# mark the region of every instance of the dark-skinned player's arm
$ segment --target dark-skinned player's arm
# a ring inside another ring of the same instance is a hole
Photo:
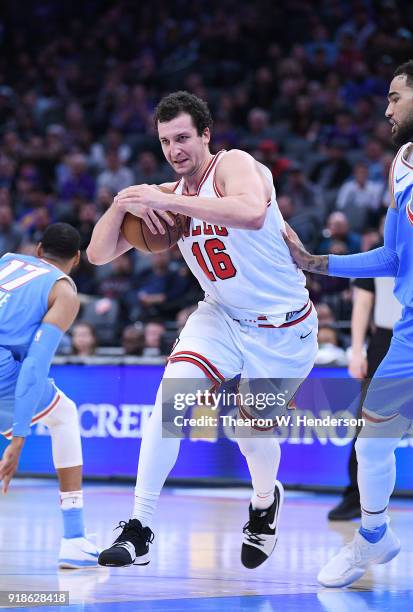
[[[396,208],[390,207],[387,212],[384,231],[384,246],[366,252],[349,255],[314,255],[308,252],[297,235],[286,222],[286,230],[283,234],[284,239],[297,266],[303,270],[331,276],[350,278],[360,278],[393,277],[397,276],[399,261],[396,249],[397,220],[398,212]]]
[[[29,433],[32,417],[38,407],[42,397],[49,373],[51,362],[64,333],[72,324],[77,315],[79,308],[79,299],[73,288],[67,280],[61,279],[55,283],[49,295],[48,304],[49,308],[35,334],[21,367],[16,385],[12,438],[11,442],[5,450],[0,463],[0,479],[3,483],[2,492],[6,494],[11,479],[17,469],[19,459],[26,437]]]

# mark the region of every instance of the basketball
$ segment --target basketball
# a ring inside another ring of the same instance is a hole
[[[121,232],[127,241],[138,250],[146,252],[158,252],[166,250],[175,245],[184,233],[187,217],[181,214],[169,213],[174,219],[174,225],[170,226],[166,221],[159,217],[161,224],[165,230],[165,234],[153,234],[143,220],[128,212],[125,215],[121,228]],[[164,193],[172,193],[171,191],[163,187],[159,187]]]

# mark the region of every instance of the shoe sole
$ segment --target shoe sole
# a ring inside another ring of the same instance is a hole
[[[387,563],[397,556],[400,551],[401,546],[399,541],[398,547],[391,550],[386,553],[381,557],[371,563],[364,569],[360,568],[358,572],[354,572],[351,577],[344,580],[327,583],[317,578],[317,581],[323,586],[329,588],[339,588],[348,586],[360,579],[364,574],[372,565],[383,564]]]
[[[104,562],[100,561],[97,563],[101,566],[108,567],[129,567],[133,565],[142,566],[148,565],[150,562],[150,556],[148,552],[146,555],[142,555],[141,557],[135,558],[135,560],[129,563]]]
[[[379,564],[384,564],[390,561],[398,555],[401,549],[401,545],[399,541],[398,543],[398,547],[390,551],[381,558],[374,563]]]
[[[81,564],[79,562],[73,561],[67,560],[69,561],[59,561],[58,564],[58,568],[61,569],[80,569],[95,568],[99,566],[97,560],[93,562],[85,562]]]

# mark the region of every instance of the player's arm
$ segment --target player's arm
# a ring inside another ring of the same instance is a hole
[[[90,263],[97,265],[102,265],[111,261],[132,248],[120,232],[121,227],[125,213],[114,201],[107,211],[100,218],[94,227],[90,242],[86,250],[87,256]]]
[[[369,326],[371,313],[373,308],[374,300],[374,292],[355,286],[354,290],[353,305],[351,323],[351,355],[348,368],[351,376],[355,378],[365,378],[367,374],[367,363],[364,346],[367,332]]]
[[[286,230],[283,234],[284,239],[297,266],[304,270],[321,274],[349,278],[358,278],[393,277],[397,276],[399,262],[396,250],[397,216],[398,210],[392,207],[387,211],[384,233],[384,246],[367,252],[350,255],[324,255],[318,256],[311,254],[307,251],[295,232],[286,223]]]
[[[138,204],[146,205],[159,211],[166,210],[201,219],[207,222],[228,227],[244,229],[259,229],[264,223],[268,201],[270,196],[270,185],[267,193],[256,163],[252,156],[242,151],[232,150],[226,154],[218,164],[216,172],[216,182],[223,195],[219,202],[214,198],[158,193],[149,185],[126,188],[119,193],[118,198],[122,200],[132,213]]]
[[[17,468],[19,458],[26,436],[28,435],[32,418],[41,400],[47,380],[52,359],[64,333],[72,324],[79,310],[79,300],[73,289],[66,280],[60,280],[53,287],[49,296],[49,308],[41,324],[37,330],[21,367],[16,385],[14,413],[13,436],[10,444],[6,449],[0,462],[0,478],[3,482],[3,493],[7,492],[9,483]]]
[[[132,245],[125,239],[120,230],[125,215],[128,210],[123,201],[116,196],[111,206],[98,221],[94,228],[89,246],[86,251],[88,259],[92,264],[101,265],[108,263],[119,256],[131,249]],[[154,234],[159,233],[164,234],[165,230],[159,218],[159,215],[172,226],[174,222],[171,217],[165,212],[160,212],[158,216],[151,208],[141,205],[137,205],[132,213],[143,219],[151,232]],[[172,191],[173,187],[175,183],[167,183],[163,185]],[[155,187],[153,188],[159,191],[159,188]]]

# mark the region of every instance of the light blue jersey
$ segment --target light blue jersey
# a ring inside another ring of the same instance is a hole
[[[10,435],[13,419],[16,383],[22,363],[25,358],[35,334],[48,310],[48,300],[51,289],[58,280],[67,279],[75,289],[73,281],[54,265],[36,257],[10,253],[0,257],[0,433]],[[53,402],[57,390],[49,379],[37,409],[40,413]]]
[[[63,272],[53,265],[36,257],[9,253],[0,258],[0,346],[9,350],[18,361],[23,360],[35,334],[48,309],[48,300],[49,294],[56,281],[65,278],[72,282]]]
[[[413,336],[413,143],[403,145],[396,156],[391,169],[390,180],[390,186],[393,203],[398,211],[397,222],[396,249],[399,263],[395,284],[394,293],[400,303],[404,306],[401,318],[395,325],[393,331],[393,336],[389,350],[377,370],[371,382],[365,401],[365,408],[375,416],[377,420],[391,421],[399,412],[409,419],[413,419],[413,360],[412,356]],[[368,417],[368,412],[364,415]]]
[[[413,266],[413,156],[411,155],[413,148],[412,143],[408,143],[401,148],[396,156],[392,166],[390,180],[390,186],[398,214],[396,249],[399,261],[399,267],[395,283],[395,288],[394,292],[396,297],[403,306],[413,307],[413,278],[412,274]]]

